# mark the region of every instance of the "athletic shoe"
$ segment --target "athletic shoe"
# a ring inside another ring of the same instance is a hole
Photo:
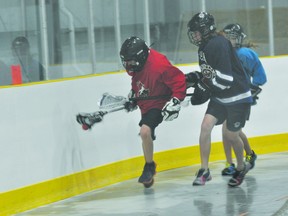
[[[246,156],[245,161],[250,163],[251,164],[251,168],[249,169],[253,169],[255,165],[255,162],[257,158],[257,156],[253,150],[252,149],[252,153],[247,155]]]
[[[205,185],[206,181],[210,181],[212,178],[210,174],[210,172],[208,168],[206,172],[205,173],[205,169],[201,168],[196,174],[197,177],[196,178],[193,183],[194,186],[201,185]]]
[[[226,163],[226,169],[225,167],[222,171],[222,175],[225,176],[231,176],[236,172],[235,165],[233,162],[232,164]]]
[[[232,187],[235,187],[240,185],[243,181],[245,176],[248,172],[250,170],[251,166],[249,163],[249,165],[244,163],[244,169],[241,171],[239,171],[236,169],[235,173],[234,173],[232,178],[229,180],[228,185]]]
[[[154,176],[156,173],[156,166],[155,162],[151,162],[153,163],[145,163],[143,171],[141,176],[139,177],[138,182],[141,183],[147,184],[151,182],[152,181]]]

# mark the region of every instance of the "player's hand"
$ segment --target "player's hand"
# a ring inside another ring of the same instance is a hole
[[[187,74],[185,74],[186,82],[186,84],[187,88],[194,87],[196,87],[197,83],[201,80],[203,76],[202,73],[197,71],[192,71],[194,72],[191,72]]]
[[[259,99],[258,95],[261,93],[262,89],[258,86],[251,84],[250,87],[251,92],[253,101],[252,104],[252,105],[256,105],[257,104],[257,100]]]
[[[199,105],[204,103],[210,99],[211,93],[208,87],[200,81],[199,81],[196,86],[190,100],[192,105]]]
[[[81,125],[84,126],[85,126],[86,129],[91,129],[91,128],[95,123],[100,122],[101,122],[105,113],[101,111],[98,111],[94,113],[79,113],[76,117],[77,122]],[[84,130],[84,127],[83,128]]]
[[[135,92],[131,89],[128,95],[128,100],[126,103],[125,101],[124,108],[127,112],[131,112],[137,109],[137,101],[135,99]]]
[[[174,97],[171,100],[166,103],[162,110],[162,115],[164,120],[167,121],[171,121],[177,118],[179,114],[180,108],[181,110],[180,100],[178,98]]]
[[[137,109],[137,105],[136,101],[127,101],[126,103],[125,101],[124,108],[127,112],[131,112]]]

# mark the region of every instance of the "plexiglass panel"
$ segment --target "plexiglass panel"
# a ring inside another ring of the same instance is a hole
[[[175,64],[184,64],[197,62],[197,47],[189,43],[187,35],[187,24],[193,15],[204,10],[212,14],[216,19],[217,30],[221,30],[227,24],[236,22],[242,25],[247,35],[247,40],[257,45],[256,51],[260,56],[279,55],[287,54],[288,40],[288,2],[284,0],[273,1],[269,0],[204,0],[200,1],[188,0],[104,0],[0,0],[0,34],[1,38],[0,61],[0,85],[8,85],[70,77],[121,70],[123,69],[119,58],[119,51],[122,43],[127,37],[135,35],[140,37],[147,41],[151,47],[163,53]]]

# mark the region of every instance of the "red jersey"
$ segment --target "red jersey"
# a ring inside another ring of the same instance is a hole
[[[127,72],[132,78],[132,88],[136,94],[135,97],[141,97],[160,96],[169,95],[170,97],[150,100],[141,100],[137,101],[137,105],[138,105],[140,109],[142,114],[154,108],[158,109],[162,109],[166,102],[170,100],[170,98],[175,97],[182,101],[186,95],[186,87],[185,76],[183,72],[171,64],[167,58],[162,54],[150,48],[150,52],[146,62],[142,70],[138,72]]]

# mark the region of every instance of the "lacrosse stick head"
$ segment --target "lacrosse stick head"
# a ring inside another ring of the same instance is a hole
[[[98,102],[99,109],[102,110],[110,110],[119,108],[124,106],[124,104],[128,101],[126,97],[122,96],[116,96],[112,94],[108,93],[104,93]]]

